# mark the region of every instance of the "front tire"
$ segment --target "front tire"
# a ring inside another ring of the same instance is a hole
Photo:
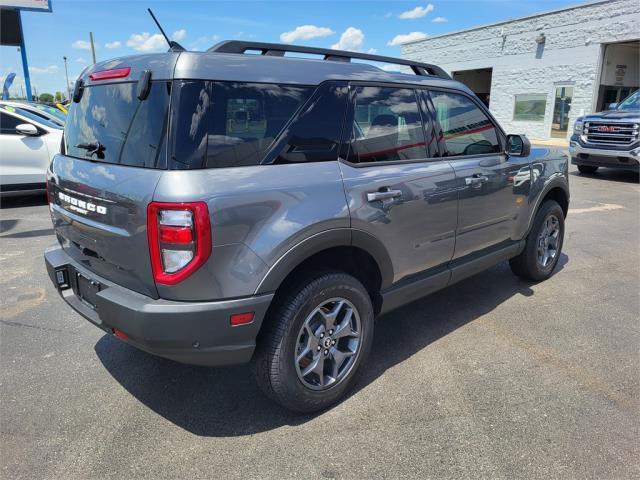
[[[593,174],[597,171],[599,167],[595,166],[582,165],[578,165],[577,167],[580,173],[585,174]]]
[[[558,203],[553,200],[546,200],[539,209],[534,219],[533,225],[526,239],[525,247],[521,253],[509,261],[513,273],[526,280],[539,282],[550,277],[559,260],[563,244],[564,232],[564,212]]]
[[[270,312],[265,331],[261,336],[253,362],[257,382],[265,394],[288,409],[300,412],[311,412],[321,410],[337,402],[352,385],[361,365],[368,355],[373,337],[374,314],[371,299],[362,284],[352,276],[341,272],[326,272],[313,275],[279,298]]]

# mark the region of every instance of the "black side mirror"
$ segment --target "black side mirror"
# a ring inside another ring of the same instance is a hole
[[[530,141],[528,139],[525,135],[507,135],[507,149],[506,153],[511,156],[527,157],[530,153],[531,147]]]

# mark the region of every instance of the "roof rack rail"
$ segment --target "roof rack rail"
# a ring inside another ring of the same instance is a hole
[[[324,60],[334,61],[349,62],[353,59],[359,59],[401,65],[409,66],[416,75],[428,75],[448,79],[452,78],[441,68],[432,64],[417,62],[409,60],[357,52],[294,45],[258,42],[252,42],[236,40],[223,41],[209,48],[207,52],[243,54],[248,51],[260,51],[262,55],[269,56],[284,56],[286,52],[291,52],[320,55],[324,57]]]

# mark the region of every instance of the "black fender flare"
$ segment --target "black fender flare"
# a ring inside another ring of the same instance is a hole
[[[532,226],[536,214],[543,200],[550,191],[555,188],[561,188],[564,192],[569,202],[570,194],[567,179],[563,176],[559,175],[547,181],[539,194],[538,194],[534,204],[530,211],[526,232],[528,234]]]
[[[382,288],[389,286],[393,280],[393,269],[390,257],[382,242],[372,235],[360,230],[348,228],[337,228],[320,232],[310,236],[289,249],[273,264],[256,288],[255,295],[274,292],[297,266],[315,254],[334,247],[357,247],[369,253],[376,262],[381,273],[382,281]]]

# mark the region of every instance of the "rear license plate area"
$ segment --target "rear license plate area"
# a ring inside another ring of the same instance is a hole
[[[76,273],[77,285],[77,296],[92,309],[96,308],[97,293],[101,290],[101,284],[87,277],[80,273]]]

